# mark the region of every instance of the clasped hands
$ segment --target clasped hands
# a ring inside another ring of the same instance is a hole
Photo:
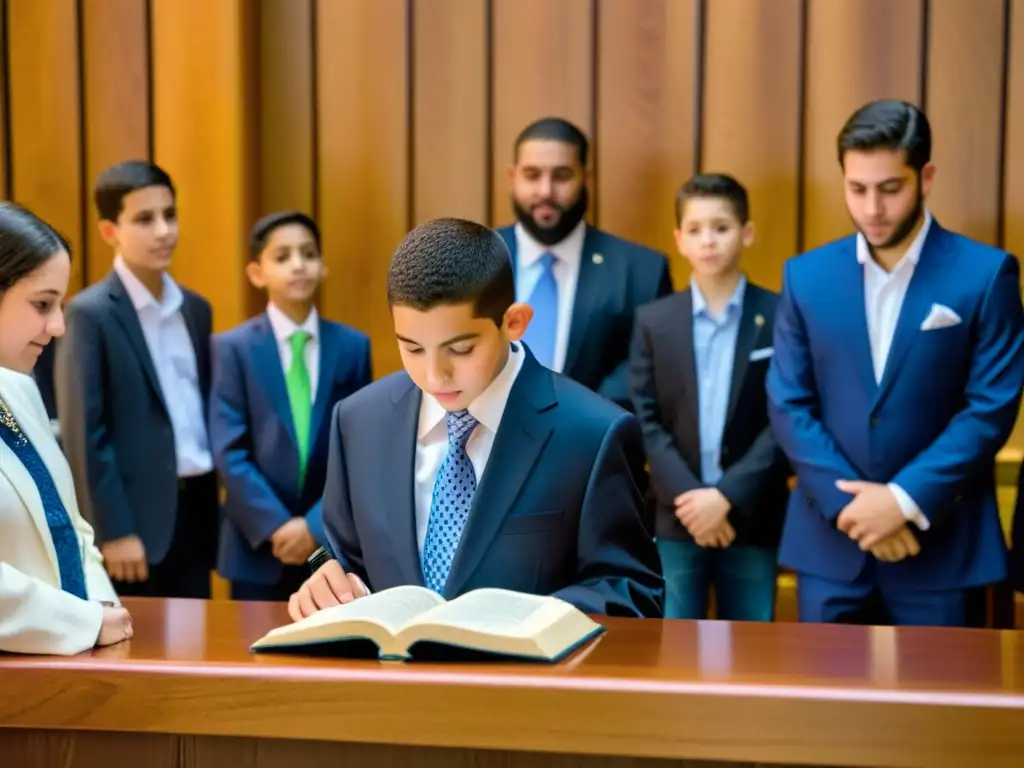
[[[842,510],[837,519],[837,528],[857,543],[862,551],[869,551],[878,559],[885,562],[896,562],[919,553],[920,547],[895,496],[886,484],[862,481],[840,480],[835,484],[839,490],[855,496]]]
[[[728,547],[736,537],[735,531],[727,517],[732,504],[718,489],[710,487],[691,490],[677,496],[674,500],[676,517],[686,528],[698,546],[721,548]]]

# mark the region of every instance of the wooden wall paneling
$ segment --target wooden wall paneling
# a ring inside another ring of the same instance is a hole
[[[110,166],[123,161],[150,158],[151,142],[149,75],[150,69],[148,27],[149,21],[148,0],[104,0],[104,2],[82,4],[82,56],[85,121],[85,155],[84,159],[86,284],[98,281],[110,270],[114,254],[98,233],[98,216],[92,200],[92,189],[98,175]]]
[[[12,152],[12,197],[51,224],[70,241],[73,252],[69,295],[82,288],[84,277],[83,235],[82,133],[78,3],[74,0],[16,0],[7,3],[10,129]]]
[[[513,159],[513,143],[519,132],[536,119],[547,116],[562,117],[576,124],[591,140],[592,147],[598,143],[593,119],[594,59],[594,22],[591,0],[491,0],[493,63],[492,96],[493,136],[492,181],[493,185],[492,224],[499,227],[515,220],[509,200],[508,168]],[[594,221],[594,205],[588,211],[588,220]]]
[[[201,292],[214,304],[214,330],[225,330],[247,317],[245,265],[247,258],[246,236],[258,204],[258,142],[253,134],[259,120],[254,88],[258,45],[258,7],[244,0],[222,0],[213,4],[202,0],[152,0],[154,160],[172,175],[177,187],[181,234],[172,272],[180,282]]]
[[[8,130],[9,104],[9,67],[7,37],[8,22],[7,11],[7,0],[0,0],[0,39],[4,48],[0,53],[0,199],[7,199],[10,195],[10,151]]]
[[[701,171],[730,173],[748,190],[756,232],[754,244],[744,256],[744,266],[753,281],[776,289],[780,287],[782,263],[798,249],[798,193],[801,60],[802,0],[715,0],[707,5],[702,154]]]
[[[317,128],[319,155],[318,182],[325,255],[330,271],[322,291],[324,315],[361,329],[372,336],[374,375],[379,376],[399,369],[400,361],[386,300],[386,280],[390,257],[408,230],[410,214],[407,7],[405,0],[375,0],[371,4],[317,0]]]
[[[489,88],[488,3],[483,1],[467,3],[463,0],[434,0],[414,5],[412,50],[413,60],[413,226],[437,217],[456,216],[488,224],[491,209]]]
[[[1005,140],[1003,202],[1004,230],[1002,234],[1002,246],[1024,262],[1024,45],[1017,41],[1024,41],[1024,0],[1011,0],[1009,40],[1013,41],[1009,47],[1006,74]],[[1024,416],[1018,418],[1014,431],[1009,441],[1010,446],[1024,450]]]
[[[843,198],[842,175],[836,152],[836,138],[844,123],[853,111],[868,101],[881,98],[899,98],[920,104],[924,11],[923,0],[831,0],[827,2],[808,2],[808,46],[806,63],[804,188],[805,196],[803,223],[805,249],[810,249],[852,231]]]
[[[1005,10],[1003,1],[979,2],[975,0],[944,0],[930,3],[927,84],[925,107],[933,133],[933,159],[938,170],[928,205],[944,226],[993,245],[998,243],[1001,165],[1000,147],[1003,117],[1003,33]]]
[[[617,235],[663,250],[671,260],[675,285],[683,285],[689,272],[687,263],[677,254],[672,234],[675,227],[674,200],[678,188],[697,168],[695,149],[699,117],[695,108],[699,88],[697,59],[700,54],[699,0],[648,0],[641,4],[631,0],[601,0],[598,6],[597,180],[599,225]]]

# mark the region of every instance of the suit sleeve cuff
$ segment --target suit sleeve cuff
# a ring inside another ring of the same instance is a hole
[[[930,526],[930,522],[916,503],[906,491],[896,483],[888,483],[888,487],[895,497],[900,508],[905,518],[910,522],[917,526],[919,530],[924,531],[928,530]]]

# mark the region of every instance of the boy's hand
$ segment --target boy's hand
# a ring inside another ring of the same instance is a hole
[[[678,495],[675,500],[675,515],[697,541],[704,539],[717,530],[725,520],[731,506],[727,498],[716,488],[701,488]]]
[[[701,536],[694,538],[694,542],[701,547],[724,548],[728,547],[735,540],[736,534],[734,529],[727,519],[723,519],[719,527]]]
[[[318,545],[310,532],[307,522],[303,517],[294,517],[283,525],[272,534],[270,539],[273,555],[283,563],[287,565],[304,565],[308,557],[316,550]]]
[[[145,582],[148,578],[148,567],[144,545],[139,537],[135,535],[130,535],[103,543],[100,548],[106,570],[112,579],[124,582]]]
[[[309,578],[305,581],[298,591],[291,596],[288,607],[289,614],[293,621],[297,621],[325,608],[347,603],[367,595],[366,587],[358,576],[345,573],[338,560],[330,560],[323,565]]]

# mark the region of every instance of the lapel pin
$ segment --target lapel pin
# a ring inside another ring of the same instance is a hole
[[[763,326],[766,322],[762,314],[757,314],[754,319],[755,324],[759,327]]]
[[[596,253],[592,255],[592,262],[597,265],[602,264],[604,260],[602,255],[600,253]]]

